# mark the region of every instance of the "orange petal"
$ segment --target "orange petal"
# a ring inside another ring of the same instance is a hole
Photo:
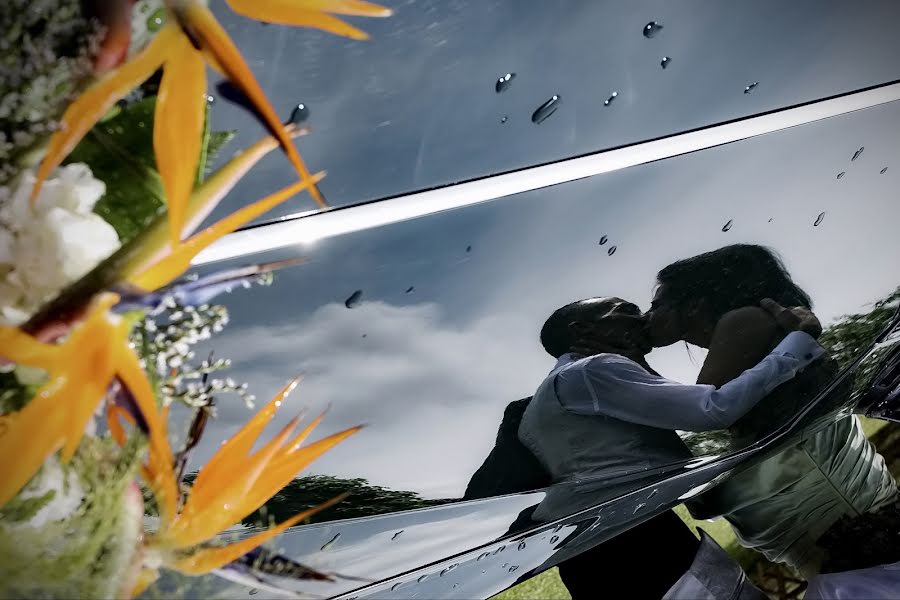
[[[263,504],[297,476],[299,472],[328,450],[359,430],[362,427],[354,427],[331,436],[302,448],[287,456],[283,456],[273,461],[271,465],[259,479],[246,500],[248,506],[254,506],[253,511]]]
[[[106,420],[107,428],[111,436],[121,448],[126,443],[126,435],[121,423],[121,419],[133,421],[130,414],[123,408],[109,402],[106,409]]]
[[[213,486],[208,485],[210,481],[218,480],[223,475],[231,475],[233,467],[248,456],[253,446],[265,427],[271,420],[280,406],[282,401],[298,384],[301,378],[297,377],[290,382],[246,423],[238,432],[224,443],[203,467],[199,472],[192,486],[192,496],[199,493],[201,501],[205,500],[203,496],[206,490]]]
[[[270,152],[279,147],[277,140],[268,135],[243,151],[207,178],[191,192],[180,237],[188,237],[214,209],[225,196],[248,171]],[[135,249],[135,253],[122,268],[121,272],[124,279],[128,279],[146,269],[171,251],[168,233],[163,222],[159,221],[154,223],[143,238],[140,248]],[[289,134],[293,137],[307,134],[309,129],[288,125]]]
[[[311,183],[311,176],[280,120],[239,51],[212,13],[206,6],[197,2],[183,2],[174,7],[174,13],[184,28],[189,31],[192,39],[198,42],[202,49],[213,56],[217,66],[223,70],[227,78],[242,91],[252,103],[286,153],[302,181]],[[310,192],[315,200],[321,207],[325,207],[324,199],[314,185],[309,184]]]
[[[70,402],[74,399],[63,394],[71,389],[59,381],[53,381],[41,389],[23,409],[4,417],[5,428],[0,438],[0,451],[2,456],[15,457],[15,460],[4,460],[0,477],[0,508],[15,497],[30,480],[50,455],[63,446],[65,439],[64,429],[65,423],[65,412],[59,409],[61,402]]]
[[[256,19],[278,24],[315,28],[333,34],[357,40],[366,40],[369,36],[363,31],[342,20],[320,11],[300,7],[297,3],[290,0],[270,0],[266,1],[242,0],[226,0],[230,7],[237,13]]]
[[[59,346],[52,344],[43,343],[16,327],[0,326],[0,358],[19,364],[52,371],[58,365],[59,357]]]
[[[295,418],[275,437],[260,450],[233,470],[229,479],[221,482],[217,487],[216,492],[208,501],[200,503],[193,493],[189,494],[187,501],[178,519],[167,538],[168,543],[181,547],[191,547],[212,538],[220,531],[238,521],[258,507],[247,504],[248,498],[252,498],[251,492],[264,474],[273,458],[292,432],[299,419]]]
[[[101,78],[76,99],[65,112],[60,122],[60,130],[52,136],[47,152],[37,171],[35,184],[32,190],[31,201],[35,202],[43,182],[55,168],[59,166],[65,158],[104,114],[108,112],[116,102],[152,75],[164,62],[170,44],[182,33],[174,26],[168,26],[163,28],[153,40],[131,60]]]
[[[325,509],[343,500],[349,494],[343,494],[337,497],[311,509],[302,512],[274,527],[244,540],[221,547],[203,549],[196,552],[187,557],[171,561],[166,565],[173,569],[189,575],[198,575],[206,573],[223,566],[237,559],[281,533],[290,527],[320,511]]]
[[[171,521],[175,514],[179,494],[173,466],[174,459],[166,435],[167,427],[157,408],[155,394],[140,365],[139,360],[127,343],[127,324],[123,322],[119,327],[119,334],[124,343],[113,345],[116,373],[122,382],[131,393],[149,429],[148,435],[150,444],[148,461],[153,479],[147,482],[153,491],[159,506],[161,519],[164,523]]]
[[[260,20],[270,20],[267,13],[277,7],[282,10],[306,11],[358,16],[375,17],[389,17],[392,13],[391,9],[360,0],[226,0],[230,7],[236,12],[248,17]]]
[[[155,108],[153,142],[158,171],[162,179],[167,208],[171,243],[174,247],[180,240],[188,202],[197,177],[206,112],[206,74],[202,54],[194,48],[184,35],[173,42],[165,65]]]
[[[169,283],[189,268],[191,261],[196,254],[220,238],[285,201],[309,185],[304,182],[298,182],[250,205],[244,207],[185,241],[173,252],[143,272],[129,280],[135,286],[148,291],[157,289]],[[310,181],[314,183],[322,178],[322,174],[318,174]]]

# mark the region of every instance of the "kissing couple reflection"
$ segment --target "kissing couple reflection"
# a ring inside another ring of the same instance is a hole
[[[531,397],[507,405],[493,450],[471,479],[464,498],[481,498],[550,487],[540,505],[520,515],[509,532],[559,519],[602,502],[612,483],[624,477],[692,460],[691,440],[714,440],[721,450],[746,448],[772,434],[801,412],[836,377],[838,367],[816,340],[823,330],[812,310],[812,300],[792,279],[776,252],[762,246],[739,243],[675,262],[658,271],[652,304],[645,314],[635,304],[617,297],[598,297],[575,301],[554,311],[540,330],[541,345],[558,361]],[[842,519],[893,509],[897,501],[897,485],[855,416],[838,411],[849,404],[849,381],[822,398],[804,417],[806,427],[762,461],[744,465],[718,485],[687,503],[695,519],[725,518],[740,544],[763,554],[769,561],[784,563],[806,579],[828,569],[832,555],[845,551],[829,532]],[[705,534],[700,542],[676,513],[669,511],[619,524],[627,531],[600,544],[560,554],[559,575],[574,599],[606,597],[675,598],[718,597],[710,591],[728,589],[731,598],[763,598],[737,565]],[[681,341],[709,349],[695,384],[683,384],[656,373],[645,360],[651,350]]]

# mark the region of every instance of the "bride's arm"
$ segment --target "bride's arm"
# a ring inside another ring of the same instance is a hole
[[[744,371],[756,365],[771,351],[784,335],[773,316],[763,308],[750,306],[733,310],[723,316],[716,325],[711,340],[708,354],[696,383],[713,385],[719,387],[739,376]]]

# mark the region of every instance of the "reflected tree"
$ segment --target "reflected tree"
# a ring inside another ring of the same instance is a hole
[[[315,514],[306,523],[311,523],[378,515],[393,512],[423,508],[444,504],[453,500],[437,499],[425,499],[410,491],[394,490],[369,484],[365,479],[344,479],[326,475],[311,475],[295,479],[258,510],[246,517],[243,521],[245,525],[258,525],[281,521],[333,498],[343,493],[351,494],[345,500]]]

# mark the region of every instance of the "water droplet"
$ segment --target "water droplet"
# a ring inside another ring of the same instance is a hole
[[[295,125],[299,125],[305,122],[310,117],[310,109],[303,103],[298,103],[292,110],[289,120],[289,122]]]
[[[523,541],[518,544],[517,550],[520,551],[524,550],[526,547],[526,543],[527,542]]]
[[[516,77],[516,73],[507,73],[497,79],[495,86],[496,93],[501,93],[505,91],[511,86],[512,80]]]
[[[608,241],[608,237],[605,235],[601,237],[599,241],[599,245],[604,245]]]
[[[837,174],[837,179],[839,180],[843,178],[845,174],[845,172],[841,172]]]
[[[519,567],[517,566],[519,565],[513,565],[509,567],[508,572],[511,573],[515,572]]]
[[[643,31],[643,36],[648,39],[654,37],[663,29],[662,25],[654,21],[651,21],[644,26]]]
[[[505,549],[505,545],[502,545],[493,551],[492,555],[496,555],[503,551]]]
[[[501,564],[501,568],[505,569],[506,568],[510,565],[509,564],[508,562]]]
[[[549,541],[550,544],[554,544],[559,540],[559,536],[555,535],[552,535]]]
[[[414,292],[415,290],[414,286],[411,286],[407,288],[405,292],[406,294],[410,294]]]
[[[880,174],[884,174],[888,171],[888,167],[883,167],[885,168],[881,169]]]
[[[358,306],[361,302],[363,291],[361,290],[357,290],[352,293],[352,295],[345,300],[345,308],[352,309]]]
[[[859,158],[862,154],[864,150],[864,147],[860,147],[857,151],[855,151],[851,159],[851,163],[852,162]]]
[[[460,583],[454,583],[452,586],[453,590],[454,589],[458,588],[459,584]]]
[[[609,97],[604,101],[604,106],[608,106],[615,100],[618,95],[618,91],[613,91]]]
[[[480,561],[489,556],[490,556],[490,553],[488,552],[483,552],[485,553],[481,553],[477,558],[476,561]]]
[[[416,581],[420,583],[423,582],[429,577],[429,574],[425,574],[421,576]]]
[[[821,224],[825,216],[825,211],[819,213],[814,223],[814,226],[817,226]]]
[[[771,216],[768,220],[769,224],[770,223],[772,222],[774,218],[772,217]]]
[[[364,333],[360,336],[365,339],[366,337],[367,339],[367,334]]]
[[[633,514],[636,514],[646,507],[646,504],[644,503],[639,503],[635,508],[633,512]]]
[[[554,528],[553,532],[556,533],[557,533],[562,530],[563,526],[563,524],[557,524]]]
[[[731,229],[733,224],[733,220],[728,220],[722,228],[722,232],[727,232]]]
[[[214,105],[216,100],[214,96],[209,94],[206,94],[206,101],[209,106]]]
[[[486,574],[486,570],[482,570],[481,572],[482,574]]]
[[[658,489],[653,489],[649,495],[648,494],[647,500],[651,499],[658,494]]]
[[[501,117],[500,122],[502,124],[503,124],[507,123],[508,119],[508,116],[504,115],[506,116]]]
[[[466,248],[466,253],[470,253],[472,250],[472,246],[470,245],[469,244]]]
[[[607,254],[610,256],[614,255],[617,249],[617,246],[613,245],[608,250]]]
[[[757,81],[756,81],[745,87],[743,94],[748,94],[750,93],[758,86],[759,82]]]
[[[258,594],[259,590],[260,589],[254,588],[248,591],[249,595],[254,595]]]
[[[404,533],[404,530],[397,531],[399,532],[394,533],[391,539],[392,541],[396,539],[403,533]]]
[[[337,533],[327,542],[321,546],[320,551],[326,551],[330,549],[337,541],[341,537],[341,533]]]
[[[531,119],[534,124],[539,124],[551,116],[558,108],[561,102],[561,97],[558,95],[554,95],[534,111]]]
[[[391,591],[395,591],[396,590],[402,586],[403,582],[397,582],[399,583],[395,583],[391,588]]]
[[[667,56],[664,56],[660,62],[660,66],[664,69],[668,67],[671,62],[671,58]]]
[[[154,33],[160,30],[166,19],[166,8],[159,8],[148,17],[146,21],[146,26],[149,31]]]

